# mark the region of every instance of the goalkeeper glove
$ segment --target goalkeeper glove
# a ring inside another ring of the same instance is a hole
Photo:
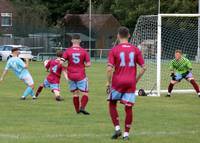
[[[170,76],[172,77],[172,80],[176,80],[176,75],[173,73],[172,72]]]
[[[106,85],[106,93],[109,94],[110,94],[110,90],[111,91],[110,85]]]

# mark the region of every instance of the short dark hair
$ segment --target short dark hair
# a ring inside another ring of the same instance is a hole
[[[19,51],[21,49],[17,48],[13,48],[11,51],[12,53],[16,51]]]
[[[61,58],[63,54],[63,52],[59,50],[59,51],[56,52],[56,56]]]
[[[79,40],[80,40],[80,35],[78,34],[74,34],[72,37],[72,39]]]
[[[129,36],[129,29],[126,27],[123,26],[118,29],[118,33],[121,39],[122,38],[128,38]]]
[[[177,49],[176,51],[175,49],[175,53],[180,53],[182,55],[183,54],[182,50]]]

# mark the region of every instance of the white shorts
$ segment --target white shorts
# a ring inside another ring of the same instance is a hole
[[[31,75],[29,74],[28,74],[24,76],[20,79],[23,80],[26,85],[30,86],[34,84],[34,82]]]

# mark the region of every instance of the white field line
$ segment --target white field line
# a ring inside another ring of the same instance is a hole
[[[16,134],[0,133],[0,138],[13,139],[26,139],[43,138],[75,138],[96,138],[109,137],[113,134],[95,134],[91,133],[79,134],[50,134],[38,135],[34,135]],[[172,132],[165,131],[149,132],[151,131],[136,132],[132,133],[134,137],[135,136],[170,136],[187,134],[198,134],[199,136],[200,131],[198,130],[192,130],[188,131],[170,131]]]

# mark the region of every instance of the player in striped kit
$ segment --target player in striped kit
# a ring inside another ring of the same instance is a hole
[[[200,97],[200,91],[199,87],[194,78],[192,74],[192,65],[190,61],[186,58],[183,55],[182,51],[180,50],[176,50],[175,53],[175,59],[173,59],[170,63],[170,67],[172,80],[171,80],[169,85],[168,88],[168,95],[167,93],[166,97],[171,97],[171,93],[175,84],[179,83],[183,79],[185,79],[192,84],[192,85],[199,97]]]

